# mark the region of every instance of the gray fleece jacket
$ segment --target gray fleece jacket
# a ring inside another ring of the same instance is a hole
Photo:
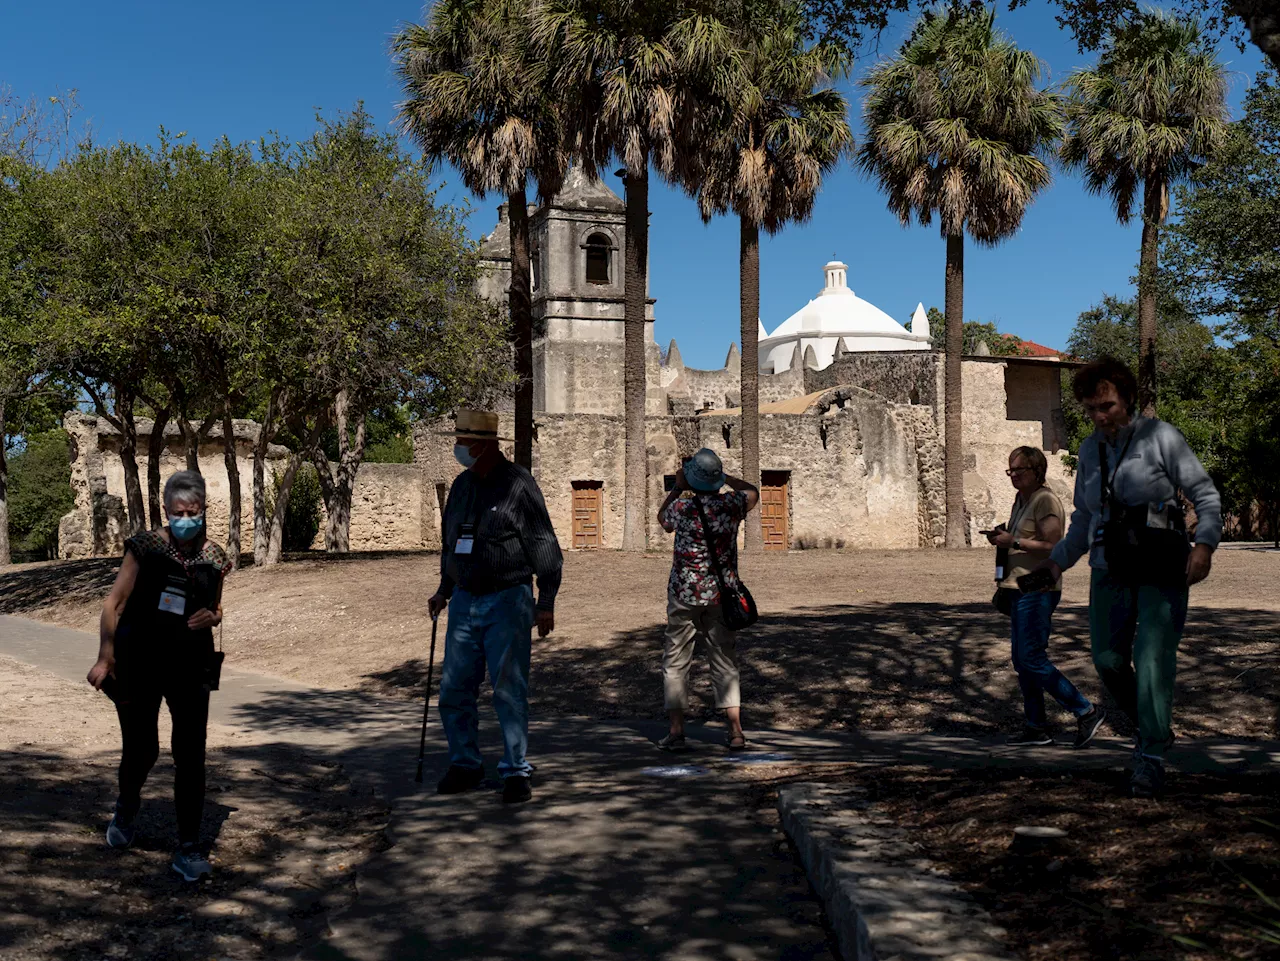
[[[1179,431],[1167,422],[1140,416],[1119,433],[1114,444],[1107,441],[1103,432],[1097,431],[1081,444],[1076,473],[1074,508],[1065,537],[1054,547],[1050,558],[1065,570],[1072,566],[1088,551],[1092,568],[1106,568],[1100,541],[1102,498],[1099,445],[1106,447],[1109,472],[1114,472],[1112,487],[1116,499],[1129,507],[1173,501],[1177,489],[1181,489],[1194,505],[1198,520],[1194,542],[1216,547],[1222,535],[1221,498],[1210,477]]]

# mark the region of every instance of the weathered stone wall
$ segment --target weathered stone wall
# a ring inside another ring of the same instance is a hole
[[[624,348],[621,322],[602,320],[593,332],[599,337],[591,339],[565,339],[562,335],[539,340],[534,347],[534,379],[535,411],[554,414],[589,414],[622,415],[624,408]],[[649,327],[646,331],[646,412],[651,415],[667,414],[666,394],[661,385],[660,356]],[[574,329],[580,333],[586,321],[573,321]]]
[[[857,386],[876,394],[892,403],[922,405],[933,411],[940,422],[944,389],[943,353],[933,351],[893,351],[889,352],[846,352],[826,368],[819,370],[808,369],[804,370],[805,394],[844,385]]]
[[[945,547],[946,506],[945,497],[945,453],[932,412],[928,407],[913,405],[895,405],[895,413],[910,431],[914,441],[917,461],[918,495],[918,523],[919,545],[923,547]]]
[[[1067,446],[1066,425],[1062,407],[1062,370],[1056,366],[1013,362],[1005,366],[1006,418],[1011,421],[1033,421],[1041,424],[1041,440],[1037,446],[1047,452],[1065,450]]]
[[[60,522],[59,557],[78,558],[119,554],[128,528],[125,504],[124,473],[119,456],[119,434],[97,416],[69,413],[63,422],[71,437],[72,485],[76,505]],[[413,465],[362,464],[353,492],[350,544],[352,551],[423,548],[431,519],[423,514],[423,473]],[[199,451],[201,472],[207,487],[206,523],[212,539],[224,541],[229,524],[230,491],[220,424],[215,426]],[[252,449],[260,427],[252,421],[236,420],[235,425],[238,470],[240,474],[242,549],[251,550],[253,539]],[[160,460],[160,489],[173,473],[186,469],[185,450],[175,425],[165,429],[166,446]],[[140,479],[145,500],[148,483],[146,453],[152,425],[148,420],[138,420],[138,456]],[[268,479],[273,468],[282,470],[289,451],[278,445],[270,445],[267,467]],[[323,550],[323,504],[321,529],[311,547]]]

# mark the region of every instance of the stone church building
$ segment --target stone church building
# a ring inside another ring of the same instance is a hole
[[[931,350],[927,317],[920,306],[906,327],[852,291],[847,265],[835,261],[822,267],[823,286],[811,300],[771,332],[760,327],[762,521],[769,549],[822,547],[905,548],[942,546],[945,527],[942,354]],[[624,204],[608,187],[573,171],[557,198],[530,211],[536,326],[534,468],[564,548],[617,549],[622,540],[624,487],[623,370],[623,304]],[[1064,363],[1055,357],[974,357],[963,359],[965,502],[971,543],[987,545],[975,532],[1006,518],[1014,495],[1004,472],[1009,451],[1020,444],[1040,446],[1049,454],[1051,484],[1070,495],[1059,456],[1066,444],[1059,383]],[[651,547],[668,543],[653,516],[683,459],[701,446],[717,450],[731,473],[740,472],[739,351],[732,343],[720,370],[686,367],[674,339],[664,353],[654,344],[651,323],[647,329],[648,521]],[[450,438],[436,435],[436,424],[420,424],[415,432],[415,464],[362,464],[353,495],[351,549],[438,549],[443,498],[458,471]],[[118,434],[95,416],[68,413],[75,506],[60,525],[60,557],[80,557],[119,553],[125,524]],[[225,532],[229,499],[220,430],[216,427],[199,453],[209,490],[209,525],[216,537]],[[509,229],[505,207],[480,248],[487,268],[481,290],[496,302],[504,299],[509,282]],[[251,455],[258,425],[240,420],[235,426],[246,546],[252,543]],[[184,465],[181,441],[171,424],[160,465],[161,481]],[[145,451],[151,424],[139,422],[139,449]],[[278,464],[289,452],[272,445],[268,460]],[[736,304],[725,303],[726,315],[737,316]]]
[[[921,305],[907,328],[852,292],[845,263],[833,262],[823,267],[824,285],[812,300],[770,333],[760,326],[762,518],[768,548],[834,547],[905,548],[942,545],[944,533],[943,424],[944,373],[941,353],[931,350],[928,321]],[[618,548],[623,528],[623,305],[624,203],[609,187],[574,170],[558,196],[543,206],[531,206],[531,266],[536,333],[534,367],[535,420],[534,469],[565,548]],[[1050,456],[1050,483],[1069,493],[1060,458],[1066,439],[1061,407],[1061,360],[1055,357],[974,357],[963,360],[966,513],[972,543],[986,545],[975,531],[1006,518],[1014,494],[1004,473],[1010,449],[1023,444],[1041,447]],[[718,451],[730,473],[740,468],[738,348],[731,343],[722,369],[687,368],[673,339],[664,355],[653,341],[655,299],[649,298],[647,402],[650,544],[661,545],[665,538],[653,517],[683,458],[702,446]],[[436,437],[425,424],[414,440],[425,487],[442,499],[457,471],[449,438]],[[496,302],[505,298],[510,276],[508,219],[505,205],[481,248],[487,270],[482,290]]]

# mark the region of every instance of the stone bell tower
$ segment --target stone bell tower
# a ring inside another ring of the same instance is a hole
[[[625,204],[607,185],[575,167],[568,172],[562,190],[550,201],[530,213],[530,248],[532,303],[535,322],[534,363],[534,404],[536,412],[622,414],[623,402]],[[479,290],[492,300],[504,299],[510,282],[509,221],[504,204],[499,210],[499,225],[481,244],[482,263],[488,268]],[[653,299],[647,301],[646,349],[650,382],[648,407],[651,413],[664,413],[658,369],[658,353],[652,336]]]

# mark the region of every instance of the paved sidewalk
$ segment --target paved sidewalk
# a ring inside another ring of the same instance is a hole
[[[537,765],[534,803],[509,809],[500,804],[496,781],[472,794],[444,799],[431,792],[447,761],[434,706],[428,732],[428,766],[424,786],[413,783],[422,706],[351,691],[332,691],[228,669],[211,705],[211,720],[330,756],[344,765],[356,784],[376,790],[392,801],[391,849],[366,863],[359,880],[360,899],[351,911],[332,920],[333,936],[303,956],[318,961],[387,961],[403,959],[661,959],[694,961],[831,959],[821,914],[804,876],[778,833],[740,808],[741,786],[726,790],[724,776],[734,762],[724,755],[719,729],[689,728],[695,751],[675,758],[653,750],[663,728],[659,722],[599,723],[582,718],[537,722],[531,726],[531,757]],[[1110,738],[1081,753],[1060,747],[1021,751],[972,739],[871,732],[857,734],[768,731],[751,734],[755,749],[806,763],[916,763],[952,767],[1121,767],[1130,745]],[[92,635],[11,616],[0,616],[0,652],[81,683],[97,648]],[[1199,740],[1180,744],[1169,760],[1184,771],[1280,771],[1280,744]],[[492,740],[496,726],[487,706],[481,717],[491,769],[500,751]]]

